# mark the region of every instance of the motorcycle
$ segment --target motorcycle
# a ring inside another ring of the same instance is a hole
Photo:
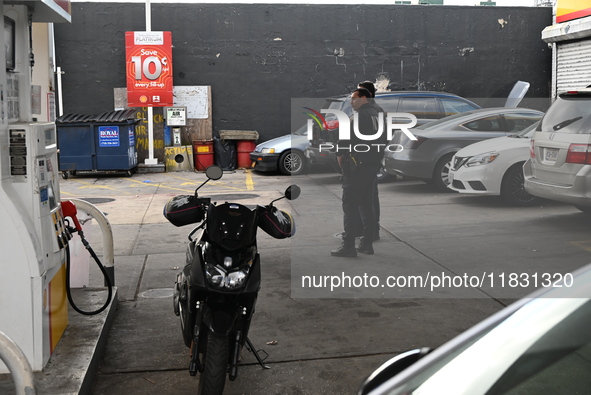
[[[300,188],[296,185],[289,186],[282,197],[274,200],[268,205],[251,208],[235,203],[215,204],[207,197],[199,197],[198,190],[209,181],[221,179],[223,172],[220,167],[210,166],[206,171],[207,180],[197,187],[194,194],[173,197],[164,207],[164,216],[175,226],[199,223],[189,234],[186,255],[186,265],[177,275],[174,287],[173,306],[175,314],[180,317],[182,336],[185,344],[190,350],[189,372],[193,377],[200,373],[198,394],[216,395],[222,394],[227,373],[230,381],[236,380],[238,364],[243,347],[252,352],[262,368],[268,368],[248,337],[249,330],[261,282],[261,265],[256,240],[258,226],[276,239],[290,237],[295,233],[295,224],[289,214],[274,207],[273,203],[284,198],[292,200],[299,196]]]

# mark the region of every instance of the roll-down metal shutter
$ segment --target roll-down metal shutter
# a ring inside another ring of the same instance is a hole
[[[557,47],[556,88],[557,93],[569,90],[574,90],[591,85],[591,39],[588,39],[580,41],[562,44],[558,43]]]

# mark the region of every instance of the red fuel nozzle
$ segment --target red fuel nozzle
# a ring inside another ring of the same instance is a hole
[[[64,218],[66,217],[70,217],[74,223],[76,231],[80,232],[81,230],[82,232],[82,227],[77,218],[77,210],[75,204],[70,201],[62,201],[61,204],[62,211]]]

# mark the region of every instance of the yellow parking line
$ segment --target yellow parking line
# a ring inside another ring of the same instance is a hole
[[[247,169],[246,172],[246,180],[245,178],[246,189],[250,191],[253,190],[254,190],[254,183],[251,170]]]
[[[98,185],[84,182],[76,181],[80,184],[83,184],[75,189],[90,189],[94,188],[110,190],[114,191],[121,192],[119,189],[108,186],[102,185]]]
[[[591,252],[591,241],[572,241],[574,242],[569,242],[569,244],[573,245],[587,251]]]
[[[189,193],[194,192],[194,190],[185,189],[167,186],[162,184],[163,183],[146,183],[142,181],[132,180],[128,180],[130,181],[141,185],[145,187],[154,187],[163,189],[167,189]]]

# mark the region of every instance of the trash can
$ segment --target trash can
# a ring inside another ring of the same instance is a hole
[[[247,168],[252,167],[252,161],[250,158],[250,154],[254,151],[256,144],[253,140],[239,140],[237,143],[237,163],[238,167]]]
[[[121,110],[101,114],[96,116],[92,116],[76,114],[68,114],[56,119],[56,123],[58,138],[59,160],[59,168],[65,179],[70,174],[75,175],[77,171],[123,171],[129,176],[137,166],[137,154],[135,144],[135,128],[137,121],[134,117],[134,110]]]
[[[235,170],[236,166],[236,146],[235,141],[231,140],[224,140],[214,135],[214,152],[215,164],[221,167],[225,171],[231,171]]]
[[[213,140],[194,140],[193,145],[194,165],[196,170],[203,171],[214,164],[214,157]]]
[[[237,168],[252,168],[252,162],[250,159],[250,154],[254,149],[259,136],[257,131],[235,130],[223,130],[219,132],[221,140],[235,140],[237,149]]]

